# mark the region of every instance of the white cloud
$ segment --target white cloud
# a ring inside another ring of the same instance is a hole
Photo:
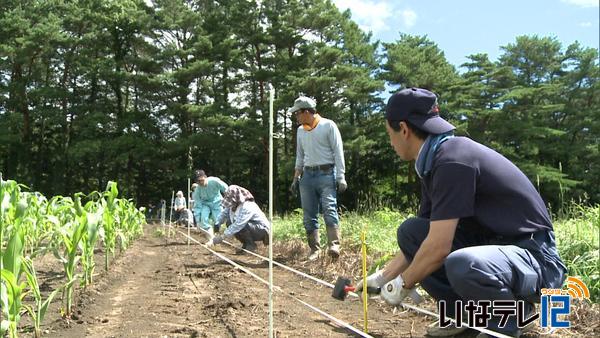
[[[417,13],[410,9],[405,9],[407,10],[402,10],[400,13],[402,20],[402,21],[407,28],[410,28],[415,25],[417,18]]]
[[[598,0],[561,0],[562,2],[580,7],[588,8],[591,7],[598,7],[600,3],[600,1]]]
[[[579,26],[582,27],[591,27],[592,25],[592,23],[590,22],[583,22],[579,23]]]
[[[348,9],[352,12],[352,19],[357,22],[361,29],[375,33],[390,30],[390,29],[397,30],[397,22],[392,24],[394,18],[398,18],[401,24],[408,28],[414,26],[416,22],[417,16],[415,12],[409,9],[403,10],[396,9],[393,0],[332,0],[341,11]]]

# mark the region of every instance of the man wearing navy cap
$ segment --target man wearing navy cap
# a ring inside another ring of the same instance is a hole
[[[539,194],[526,176],[510,161],[495,151],[468,138],[453,136],[454,126],[440,117],[436,95],[428,90],[417,88],[408,88],[395,93],[389,98],[386,109],[386,129],[392,146],[399,157],[407,161],[415,160],[415,169],[421,180],[422,195],[418,217],[406,219],[398,228],[397,238],[400,251],[387,267],[367,277],[367,286],[396,289],[392,299],[385,299],[390,293],[382,294],[385,300],[393,304],[401,303],[419,283],[434,299],[446,301],[446,316],[455,317],[455,303],[460,300],[465,304],[469,301],[523,301],[525,312],[533,311],[532,302],[539,302],[541,288],[561,288],[567,271],[556,248],[551,218]],[[487,323],[488,329],[512,336],[520,336],[523,328],[518,327],[516,315],[509,317],[506,325],[501,325],[499,316],[492,315]],[[442,327],[438,323],[428,328],[428,336],[451,336],[467,329],[453,325]],[[356,287],[362,290],[362,282]],[[486,337],[482,332],[478,337]]]
[[[305,228],[310,249],[308,260],[316,260],[320,253],[318,213],[321,209],[326,226],[328,242],[328,253],[333,258],[339,257],[341,236],[337,206],[337,192],[346,191],[347,185],[345,178],[345,165],[342,138],[335,122],[322,117],[317,113],[315,100],[305,96],[300,96],[295,101],[293,106],[288,109],[288,113],[295,114],[299,126],[297,130],[297,146],[294,176],[290,191],[295,195],[299,186],[301,202],[303,210],[303,223]]]

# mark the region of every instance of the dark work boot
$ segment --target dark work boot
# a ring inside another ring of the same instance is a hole
[[[255,252],[257,248],[252,236],[251,232],[245,227],[237,233],[235,234],[235,238],[241,242],[242,244],[242,249],[244,249],[250,251]],[[238,254],[242,254],[245,252],[242,250],[240,250],[235,253]]]
[[[308,256],[308,260],[311,261],[318,259],[320,252],[320,243],[319,230],[317,229],[307,234],[308,244],[310,248],[310,252]]]
[[[268,246],[269,244],[269,233],[266,231],[264,231],[264,235],[262,239],[262,241],[265,246]]]
[[[340,238],[341,240],[341,232],[339,228],[340,227],[327,227],[326,230],[327,230],[328,244],[328,252],[329,256],[335,259],[339,258],[341,246]]]

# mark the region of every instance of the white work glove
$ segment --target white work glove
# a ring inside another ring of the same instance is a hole
[[[422,297],[417,293],[415,287],[407,289],[403,287],[403,280],[400,274],[398,277],[387,283],[382,287],[381,292],[381,296],[388,304],[393,305],[398,305],[402,303],[406,298],[406,297],[410,297],[417,305],[422,301]]]
[[[338,192],[342,193],[346,191],[347,189],[347,181],[346,183],[345,179],[341,179],[337,181],[338,188]]]
[[[210,247],[214,245],[214,241],[215,237],[213,232],[213,228],[211,227],[207,230],[201,230],[204,231],[209,239],[205,244],[206,246]]]
[[[383,275],[383,270],[380,270],[376,272],[367,277],[366,281],[367,283],[367,287],[378,288],[382,288],[386,281],[384,276]],[[363,280],[361,280],[356,284],[355,289],[355,293],[359,294],[360,293],[362,292],[363,286]]]

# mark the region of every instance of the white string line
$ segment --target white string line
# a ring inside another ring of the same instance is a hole
[[[334,289],[335,285],[327,282],[316,277],[307,274],[287,266],[274,260],[273,259],[273,264],[274,264],[295,273],[312,280],[323,285],[324,285]],[[467,322],[462,322],[462,326],[465,326],[474,330],[490,335],[501,338],[512,338],[512,337],[489,329],[471,326]],[[419,313],[431,316],[439,320],[439,315],[433,312],[405,303],[401,303],[402,307],[410,309]],[[270,260],[266,257],[265,257],[243,248],[239,248],[243,251],[267,261]],[[359,298],[359,295],[353,292],[347,292],[350,296]],[[237,248],[237,247],[228,241],[222,241],[232,247]],[[456,323],[456,322],[453,318],[447,317],[451,322]],[[203,229],[198,229],[206,233],[209,232]]]
[[[312,305],[301,300],[290,294],[285,293],[282,289],[278,286],[273,285],[273,290],[279,291],[293,299],[308,307],[312,310],[324,316],[338,324],[342,326],[363,337],[374,338],[370,335],[331,315],[323,311]],[[248,274],[258,280],[264,284],[269,285],[269,282],[265,280],[248,269],[237,263],[231,260],[225,256],[209,248],[209,247],[193,238],[194,237],[189,237],[184,233],[178,230],[179,233],[197,243],[203,247],[216,256],[229,263],[240,270]]]
[[[335,287],[335,285],[327,282],[311,275],[307,274],[293,268],[287,266],[274,260],[273,259],[273,264],[295,273],[304,277],[312,280],[320,284],[324,285],[328,287],[333,288]],[[241,249],[248,253],[264,260],[269,260],[268,258],[260,255],[254,252],[241,248],[239,249]],[[223,242],[227,244],[232,247],[237,248],[235,245],[229,242],[224,240]]]

